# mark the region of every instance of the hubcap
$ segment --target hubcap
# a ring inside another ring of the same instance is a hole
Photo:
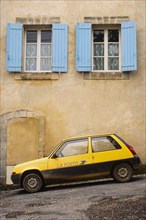
[[[35,188],[38,184],[37,185],[37,180],[34,178],[30,178],[28,181],[28,186],[31,188]]]
[[[118,170],[118,175],[123,178],[127,176],[128,174],[128,170],[126,168],[122,167]]]

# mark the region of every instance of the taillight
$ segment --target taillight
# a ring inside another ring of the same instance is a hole
[[[12,175],[15,175],[16,173],[17,172],[12,172]]]
[[[133,155],[136,155],[136,153],[132,146],[128,145],[127,146],[128,148]]]

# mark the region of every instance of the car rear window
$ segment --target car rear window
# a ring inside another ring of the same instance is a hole
[[[112,150],[121,149],[121,147],[112,137],[108,136],[106,137],[93,137],[92,140],[92,151],[95,152],[109,151]]]

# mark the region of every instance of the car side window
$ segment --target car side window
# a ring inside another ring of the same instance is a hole
[[[58,151],[57,154],[56,152],[57,157],[62,157],[71,156],[78,155],[87,154],[88,152],[88,139],[79,139],[81,140],[77,140],[69,141],[65,142],[62,146]]]
[[[95,152],[99,152],[113,150],[119,149],[121,148],[119,144],[111,137],[100,137],[96,138],[97,137],[93,138],[92,139],[92,151]]]

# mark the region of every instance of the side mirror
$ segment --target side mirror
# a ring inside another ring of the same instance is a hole
[[[55,153],[52,157],[53,159],[57,158],[57,155]]]

